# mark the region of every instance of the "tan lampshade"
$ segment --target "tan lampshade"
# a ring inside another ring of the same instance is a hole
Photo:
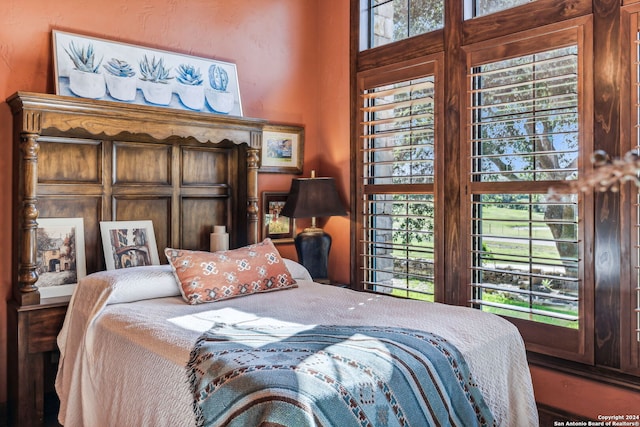
[[[347,215],[347,211],[341,201],[333,178],[322,177],[320,178],[296,178],[292,180],[291,186],[287,200],[280,214],[290,218],[306,218],[336,216],[343,216]]]

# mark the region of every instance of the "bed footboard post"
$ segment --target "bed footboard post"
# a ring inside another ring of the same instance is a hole
[[[248,227],[248,244],[257,243],[259,238],[258,231],[259,210],[258,205],[258,187],[259,151],[261,144],[262,136],[261,132],[251,132],[251,140],[247,155],[248,178],[247,183],[247,205]]]

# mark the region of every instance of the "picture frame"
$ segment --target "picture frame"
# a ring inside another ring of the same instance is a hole
[[[259,172],[301,174],[303,170],[304,144],[304,128],[282,125],[280,126],[265,126],[262,133],[261,157]]]
[[[140,221],[101,221],[100,225],[106,268],[108,270],[148,265],[160,265],[153,225],[152,220],[142,220]]]
[[[61,95],[172,108],[229,115],[243,116],[236,65],[232,63],[182,54],[60,31],[52,29],[55,93]]]
[[[268,237],[275,243],[293,243],[295,235],[295,219],[282,216],[279,214],[286,202],[288,193],[284,192],[262,192],[262,199],[263,221],[263,239]]]
[[[36,236],[36,270],[39,277],[36,283],[42,298],[48,298],[72,295],[78,281],[86,275],[86,267],[84,233],[84,218],[40,218],[37,220],[38,226]]]

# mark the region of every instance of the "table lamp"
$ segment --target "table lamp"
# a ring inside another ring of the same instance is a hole
[[[341,201],[337,191],[334,179],[326,177],[315,178],[315,171],[311,171],[311,178],[296,178],[292,180],[291,187],[285,205],[281,211],[280,215],[291,218],[311,218],[311,226],[305,229],[295,237],[294,241],[299,262],[308,270],[314,281],[322,283],[329,283],[328,270],[328,258],[331,245],[331,236],[322,229],[316,226],[316,217],[343,216],[348,214]]]

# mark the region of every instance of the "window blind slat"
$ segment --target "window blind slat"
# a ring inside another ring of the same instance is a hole
[[[431,96],[424,96],[426,97],[414,98],[402,101],[394,102],[372,106],[364,107],[361,108],[361,112],[367,113],[378,112],[378,113],[387,111],[388,112],[393,112],[400,109],[410,109],[419,107],[423,108],[427,108],[433,105],[433,97]]]
[[[410,122],[425,119],[433,119],[433,113],[423,113],[425,114],[420,114],[397,117],[384,118],[368,121],[361,122],[361,126],[379,126],[383,124],[395,124],[407,126],[407,122]]]
[[[518,74],[518,71],[525,69],[529,69],[533,66],[537,66],[539,68],[544,68],[551,65],[562,64],[563,59],[574,62],[577,57],[576,53],[569,53],[567,54],[557,54],[552,57],[544,59],[535,59],[533,56],[521,57],[514,60],[497,62],[489,65],[483,68],[473,68],[469,73],[470,76],[475,77],[490,77],[498,73]],[[562,66],[558,67],[554,67],[554,69],[562,69]]]
[[[395,87],[387,87],[383,89],[371,89],[361,95],[363,99],[367,100],[374,98],[384,98],[390,96],[401,94],[414,91],[428,90],[432,90],[434,87],[434,82],[430,80],[412,84],[405,86],[401,84]]]
[[[400,138],[410,136],[415,139],[424,140],[426,144],[433,145],[433,135],[434,129],[432,125],[430,126],[424,126],[420,127],[416,126],[407,130],[391,131],[387,131],[364,135],[360,135],[361,140],[368,139],[366,140],[375,139],[388,139],[393,141],[393,138]],[[362,148],[365,152],[369,150],[378,148],[379,147],[368,148]]]
[[[472,299],[469,301],[473,304],[480,304],[484,306],[497,308],[509,311],[514,311],[523,313],[527,313],[547,317],[554,319],[560,319],[573,322],[577,322],[579,320],[578,316],[571,315],[567,315],[550,311],[529,308],[525,307],[498,303],[492,302],[487,302],[483,300]]]

